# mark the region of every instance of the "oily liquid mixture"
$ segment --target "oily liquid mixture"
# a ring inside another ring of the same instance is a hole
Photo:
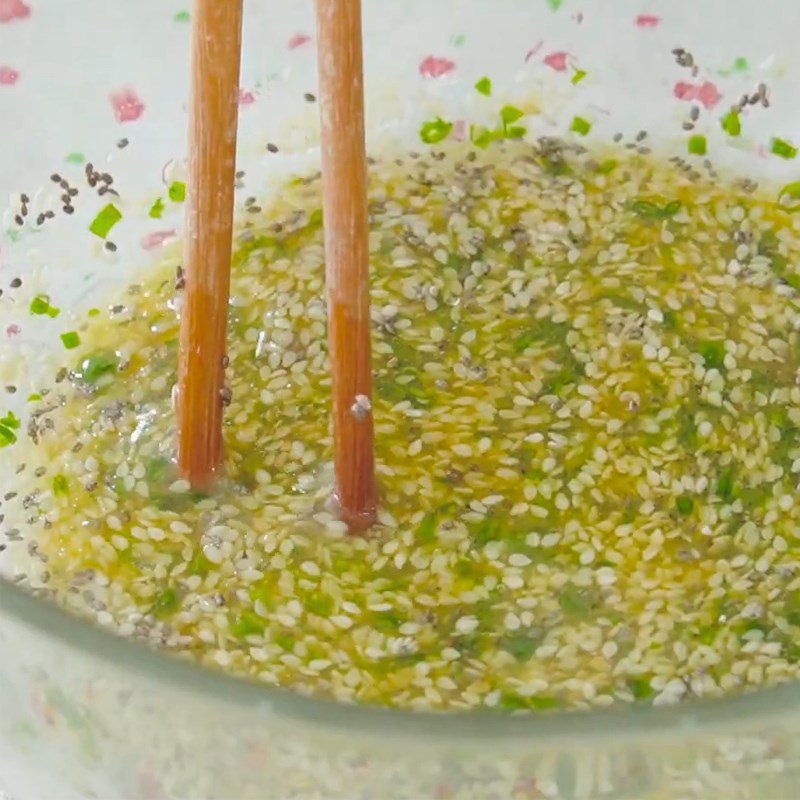
[[[779,207],[711,181],[687,166],[667,167],[637,156],[601,161],[551,142],[497,144],[485,152],[431,151],[372,166],[370,195],[377,458],[382,497],[380,523],[365,536],[349,536],[327,509],[331,460],[319,176],[293,180],[267,212],[249,220],[237,237],[230,313],[229,400],[225,419],[227,474],[213,496],[194,495],[176,475],[171,395],[177,358],[175,263],[144,280],[81,329],[83,349],[66,380],[33,403],[28,431],[37,444],[17,444],[28,548],[27,581],[59,602],[123,634],[188,654],[206,664],[306,693],[416,708],[540,709],[642,700],[664,703],[783,681],[800,674],[800,579],[797,575],[800,503],[794,500],[800,467],[800,279],[789,254],[800,252],[797,221]]]

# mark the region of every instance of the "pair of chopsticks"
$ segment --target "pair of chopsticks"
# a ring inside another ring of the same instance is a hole
[[[222,422],[225,397],[226,336],[230,281],[242,16],[242,0],[196,0],[192,28],[187,209],[184,258],[185,294],[181,315],[179,382],[177,398],[180,473],[196,489],[209,489],[223,461]],[[368,247],[361,18],[360,0],[316,0],[327,296],[330,370],[332,375],[335,490],[341,517],[352,530],[364,530],[374,521],[376,509],[368,269]]]

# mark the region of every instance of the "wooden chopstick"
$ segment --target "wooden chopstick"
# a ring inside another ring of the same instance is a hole
[[[362,530],[372,525],[376,512],[376,491],[374,461],[374,429],[371,403],[372,381],[370,333],[368,241],[361,20],[360,0],[316,0],[322,151],[323,203],[328,311],[329,355],[332,374],[335,492],[342,518],[352,530]]]
[[[229,298],[242,16],[242,0],[195,0],[192,17],[191,72],[191,96],[189,116],[189,161],[184,262],[185,287],[181,309],[180,354],[177,404],[179,435],[178,470],[194,489],[208,490],[222,462],[222,420],[225,385],[225,364],[228,302]]]

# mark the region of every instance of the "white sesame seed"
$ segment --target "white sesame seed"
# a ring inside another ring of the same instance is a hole
[[[521,626],[521,622],[518,616],[512,612],[508,612],[504,618],[504,625],[506,629],[511,631],[518,630]]]
[[[506,586],[510,589],[521,589],[524,585],[524,581],[522,577],[515,573],[510,573],[504,575],[502,580],[505,586]]]
[[[459,617],[456,622],[455,627],[457,632],[461,634],[468,634],[474,632],[478,627],[478,621],[476,617],[470,615]]]

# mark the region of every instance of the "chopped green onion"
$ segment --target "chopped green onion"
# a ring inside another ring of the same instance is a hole
[[[655,204],[649,201],[640,200],[633,203],[631,207],[634,213],[642,217],[650,217],[655,218],[661,216],[661,209]]]
[[[602,174],[608,174],[614,170],[618,166],[618,162],[614,159],[608,159],[598,164],[597,171]]]
[[[559,597],[559,603],[562,609],[565,613],[579,617],[585,618],[591,610],[590,604],[577,587],[569,583],[562,591]]]
[[[577,133],[582,136],[586,136],[591,130],[591,122],[581,117],[577,116],[573,118],[570,128],[570,130]]]
[[[15,443],[17,440],[17,438],[13,431],[9,429],[2,425],[0,425],[0,448],[8,446]]]
[[[17,440],[17,435],[13,432],[21,426],[18,418],[11,411],[6,416],[0,419],[0,448],[14,444]]]
[[[168,588],[157,597],[154,603],[152,610],[153,615],[160,618],[168,615],[178,609],[180,605],[180,599],[174,589]]]
[[[656,692],[652,687],[649,679],[644,677],[632,677],[627,679],[627,685],[633,696],[637,700],[646,700],[654,696]]]
[[[480,93],[486,96],[490,96],[492,89],[492,82],[488,77],[484,76],[478,80],[475,84],[475,89]]]
[[[211,569],[212,564],[205,556],[201,550],[200,552],[196,553],[188,563],[186,572],[191,575],[194,574],[198,574],[205,577]]]
[[[111,203],[102,208],[92,222],[89,229],[92,233],[101,238],[105,239],[112,228],[121,220],[122,216],[121,212]]]
[[[184,182],[178,181],[173,181],[168,188],[168,195],[173,202],[184,202],[186,195],[186,186]]]
[[[99,316],[101,312],[100,313],[100,309],[96,308],[92,308],[87,311],[87,316],[92,317]]]
[[[792,159],[796,157],[798,149],[788,141],[776,137],[772,139],[771,146],[771,152],[780,157],[786,159]]]
[[[506,129],[505,133],[507,137],[513,139],[517,139],[521,138],[526,134],[527,130],[524,126],[510,126]]]
[[[547,0],[547,2],[552,12],[556,12],[562,5],[564,0]]]
[[[306,607],[309,612],[324,618],[328,618],[334,611],[334,600],[330,595],[320,594],[314,594],[307,596]]]
[[[470,141],[477,147],[484,149],[494,140],[513,139],[522,138],[527,132],[527,127],[511,124],[524,116],[524,112],[514,106],[506,106],[500,111],[502,126],[491,130],[479,125],[470,125]]]
[[[56,495],[67,495],[69,492],[69,484],[67,479],[63,474],[59,474],[54,477],[52,483],[53,493]]]
[[[6,416],[0,419],[0,425],[1,425],[10,429],[19,429],[20,425],[20,420],[15,416],[13,412],[9,411]]]
[[[74,349],[80,345],[80,338],[78,333],[74,331],[70,331],[61,335],[61,339],[63,344],[66,349]]]
[[[800,181],[796,181],[788,184],[781,188],[778,194],[778,202],[782,209],[790,212],[800,210]],[[796,201],[793,203],[787,203],[786,199]]]
[[[502,637],[498,642],[501,648],[512,655],[518,662],[526,662],[532,658],[535,651],[541,643],[541,639],[530,634],[523,633],[521,634],[510,634]]]
[[[663,312],[663,323],[665,328],[670,329],[675,329],[677,325],[678,321],[676,313],[672,309],[668,309]]]
[[[48,298],[43,295],[39,295],[34,297],[30,305],[30,312],[35,315],[43,315],[47,313],[50,308]]]
[[[42,395],[38,393],[33,393],[28,396],[27,400],[28,402],[32,402],[41,401],[42,399]]]
[[[162,458],[155,457],[148,460],[146,468],[145,478],[151,482],[162,480],[169,466],[169,460]]]
[[[726,353],[724,342],[717,340],[708,340],[710,341],[700,342],[698,346],[698,351],[704,360],[706,368],[711,369],[719,369],[724,366],[724,360]]]
[[[670,201],[662,208],[650,201],[642,200],[637,200],[631,206],[631,210],[640,217],[649,218],[667,218],[675,215],[681,209],[681,202],[677,200]]]
[[[688,153],[701,156],[707,154],[707,142],[705,136],[698,134],[690,137],[688,143]]]
[[[435,512],[429,512],[424,517],[419,526],[417,533],[417,538],[419,542],[426,544],[435,541],[438,524],[437,516]]]
[[[524,116],[524,112],[518,108],[510,105],[506,105],[501,109],[500,114],[503,125],[505,127],[515,122]]]
[[[571,83],[576,86],[580,82],[586,77],[587,73],[585,70],[579,69],[575,69],[574,75],[571,79]]]
[[[423,123],[420,132],[420,137],[423,142],[427,144],[434,144],[443,141],[450,133],[453,127],[452,123],[438,117],[437,119]]]
[[[465,43],[466,39],[465,34],[455,34],[451,39],[451,43],[455,46],[461,46]]]
[[[173,18],[175,22],[188,22],[190,19],[190,14],[188,10],[183,10],[176,13]]]
[[[60,314],[60,309],[51,306],[47,295],[37,295],[31,302],[29,309],[31,314],[36,315],[46,315],[55,318]]]
[[[721,125],[724,131],[729,135],[735,137],[740,135],[741,131],[741,122],[738,112],[730,111],[721,119]]]
[[[749,63],[745,57],[739,56],[734,61],[731,68],[719,70],[719,73],[724,76],[728,76],[736,72],[743,72],[749,70]]]
[[[65,160],[69,163],[82,164],[86,161],[85,155],[80,152],[72,152],[67,155]]]
[[[484,149],[488,146],[495,137],[493,133],[486,128],[481,126],[473,125],[470,129],[470,139],[473,144],[478,147]]]
[[[101,377],[114,371],[118,365],[118,357],[112,352],[100,352],[92,355],[83,360],[79,366],[78,371],[85,382],[91,384],[96,383]]]
[[[252,611],[245,609],[231,621],[230,629],[233,634],[241,639],[251,635],[263,635],[265,626],[265,621]]]
[[[692,497],[687,495],[682,495],[676,498],[676,508],[680,515],[687,516],[692,512],[694,505],[694,501]]]
[[[716,486],[716,492],[725,502],[729,503],[735,499],[736,492],[736,488],[734,480],[735,476],[735,467],[732,463],[723,468],[718,478]]]
[[[161,219],[165,206],[164,202],[160,197],[151,205],[149,212],[149,217],[156,219]]]

